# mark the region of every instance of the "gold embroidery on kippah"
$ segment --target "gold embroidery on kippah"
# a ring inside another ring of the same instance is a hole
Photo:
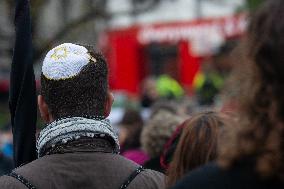
[[[55,49],[53,54],[52,54],[50,58],[52,58],[54,60],[58,60],[62,58],[66,58],[68,53],[67,48],[65,47],[61,47],[56,49]]]
[[[73,50],[72,48],[70,52],[68,47],[62,46],[54,49],[52,54],[50,55],[50,59],[57,61],[63,58],[66,58],[71,54],[69,53],[74,54],[79,56],[83,56],[84,58],[85,61],[87,57],[88,61],[89,59],[88,63],[95,63],[97,62],[96,58],[93,57],[89,52],[85,52],[77,50]],[[51,80],[64,80],[71,79],[77,76],[80,72],[80,70],[77,74],[64,78],[59,78],[55,79],[48,76],[44,74],[43,74],[46,79]],[[67,59],[66,61],[68,61]]]
[[[92,63],[96,63],[97,61],[93,56],[92,57],[90,53],[88,53],[90,58],[88,59],[94,62]]]

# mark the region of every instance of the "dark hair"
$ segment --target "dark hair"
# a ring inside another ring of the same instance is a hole
[[[250,164],[254,167],[256,172],[263,177],[276,177],[284,181],[284,145],[283,141],[284,137],[284,73],[284,19],[284,0],[271,0],[265,2],[261,8],[255,12],[251,20],[248,30],[247,35],[244,40],[245,54],[245,64],[241,64],[246,77],[241,85],[242,89],[239,94],[240,114],[240,126],[234,136],[231,141],[226,143],[220,154],[220,164],[225,167],[229,168],[238,163],[247,159],[253,162]]]
[[[167,185],[170,186],[176,183],[176,181],[182,178],[187,172],[207,163],[207,162],[217,159],[217,154],[218,140],[220,136],[219,136],[224,125],[228,126],[228,122],[225,115],[214,112],[204,112],[195,115],[181,124],[178,128],[182,128],[180,137],[178,142],[177,147],[174,153],[173,159],[170,163],[169,168],[167,171],[168,175],[167,181]]]
[[[126,109],[122,119],[119,125],[121,126],[119,127],[124,127],[127,131],[127,136],[125,140],[122,145],[122,149],[121,153],[123,153],[123,152],[131,149],[140,148],[141,144],[140,141],[140,137],[143,127],[143,120],[139,112],[139,111],[131,109]]]
[[[104,109],[106,101],[108,89],[108,70],[107,66],[106,61],[102,55],[94,51],[92,47],[87,46],[89,53],[92,57],[96,59],[96,63],[92,61],[84,67],[78,75],[72,78],[63,80],[52,80],[48,79],[41,73],[41,93],[45,100],[54,119],[56,119],[71,116],[80,116],[85,117],[100,116],[104,116]]]

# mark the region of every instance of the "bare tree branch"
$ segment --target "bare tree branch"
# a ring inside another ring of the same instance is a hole
[[[132,4],[133,8],[131,12],[132,15],[136,15],[150,11],[157,7],[161,2],[161,0],[132,0]]]
[[[95,18],[109,18],[109,14],[108,16],[105,12],[101,12],[96,10],[93,10],[76,19],[72,21],[67,24],[50,39],[49,39],[42,43],[41,47],[38,47],[35,51],[34,61],[36,62],[39,58],[41,58],[43,54],[51,48],[53,44],[62,39],[68,31],[73,30],[94,19]]]
[[[65,34],[71,30],[78,28],[84,24],[95,19],[105,19],[106,21],[116,16],[127,15],[135,14],[135,15],[143,13],[153,9],[160,3],[160,0],[155,0],[150,3],[149,2],[148,6],[141,8],[142,7],[137,7],[129,11],[122,11],[118,13],[112,14],[107,13],[103,7],[99,6],[95,6],[97,7],[92,6],[90,11],[89,12],[74,20],[68,23],[50,39],[48,39],[44,42],[39,44],[44,44],[39,47],[35,49],[34,62],[36,63],[43,55],[45,53],[58,41],[62,39],[65,35]]]
[[[122,11],[117,13],[112,14],[107,12],[106,7],[107,3],[106,0],[92,0],[86,1],[87,6],[89,10],[84,14],[78,18],[64,24],[63,22],[63,27],[49,39],[45,39],[42,43],[38,37],[37,32],[37,25],[39,22],[40,15],[42,10],[50,0],[31,0],[31,11],[33,22],[32,28],[34,44],[40,44],[34,47],[34,60],[33,58],[34,63],[38,62],[38,61],[56,42],[61,40],[65,37],[66,33],[81,27],[83,25],[93,20],[99,19],[103,19],[107,22],[110,19],[114,17],[126,15],[138,15],[145,12],[152,10],[158,6],[161,0],[131,0],[134,2],[131,10]],[[5,0],[8,6],[10,11],[13,11],[14,0]],[[0,34],[0,39],[7,39],[13,37],[5,34]],[[11,24],[13,21],[11,17]],[[139,5],[139,1],[141,1]]]

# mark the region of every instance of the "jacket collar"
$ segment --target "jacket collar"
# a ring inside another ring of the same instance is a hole
[[[81,138],[108,138],[114,145],[116,153],[118,153],[120,148],[117,135],[114,129],[110,124],[109,120],[105,119],[100,120],[81,117],[72,117],[68,118],[64,118],[53,122],[47,125],[40,133],[39,137],[37,141],[37,151],[39,157],[43,156],[47,150],[60,146],[67,146],[64,144],[69,144],[74,141],[82,141]]]
[[[52,147],[49,148],[44,151],[44,155],[58,154],[73,153],[82,153],[95,152],[112,153],[116,153],[115,144],[109,139],[111,138],[91,138],[85,137],[78,140],[71,141],[65,144],[60,144],[52,148]]]

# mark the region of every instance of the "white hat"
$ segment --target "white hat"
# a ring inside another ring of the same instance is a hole
[[[87,49],[83,46],[77,45],[70,43],[64,43],[54,48],[48,52],[43,62],[42,71],[43,75],[47,78],[53,80],[62,80],[71,78],[79,74],[83,67],[88,64],[92,59],[93,63],[97,61],[89,54]]]

